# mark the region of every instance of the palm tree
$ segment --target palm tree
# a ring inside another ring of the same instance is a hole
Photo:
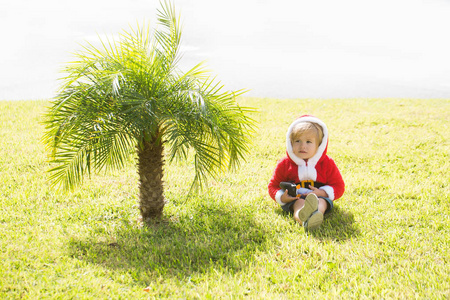
[[[123,167],[127,157],[136,149],[139,184],[140,211],[145,221],[161,216],[165,202],[163,191],[163,169],[166,156],[170,162],[176,158],[186,159],[192,150],[195,172],[191,189],[202,187],[208,177],[216,177],[225,167],[236,168],[249,149],[249,142],[256,123],[246,114],[253,109],[240,107],[234,98],[243,92],[224,92],[220,82],[210,78],[200,64],[183,74],[178,68],[181,30],[174,6],[166,1],[158,12],[159,27],[152,32],[148,26],[138,26],[137,30],[124,31],[118,40],[101,40],[102,47],[86,46],[77,55],[78,60],[67,65],[62,87],[44,116],[45,132],[43,140],[51,152],[50,162],[56,164],[50,170],[50,180],[54,186],[70,190],[80,183],[85,175],[108,167],[117,168]]]

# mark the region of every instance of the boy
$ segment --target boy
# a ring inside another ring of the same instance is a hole
[[[272,177],[268,186],[270,196],[281,206],[284,211],[292,213],[295,220],[301,224],[307,229],[316,229],[321,225],[325,212],[331,211],[333,207],[333,201],[341,197],[345,189],[345,185],[339,170],[333,160],[326,155],[328,144],[328,129],[324,122],[313,116],[306,115],[297,119],[289,126],[286,137],[287,156],[278,161]]]

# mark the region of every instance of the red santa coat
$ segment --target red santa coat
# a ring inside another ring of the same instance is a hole
[[[326,155],[328,144],[328,130],[326,124],[319,119],[313,116],[302,116],[293,122],[289,127],[286,136],[286,149],[287,156],[278,161],[272,177],[268,186],[269,196],[281,205],[286,204],[281,201],[281,195],[285,192],[279,188],[280,182],[286,181],[298,184],[303,181],[313,181],[320,185],[320,189],[324,190],[328,194],[328,198],[333,201],[339,198],[343,195],[345,189],[345,185],[341,174],[334,161]],[[315,155],[306,161],[296,156],[293,152],[292,145],[290,139],[290,135],[295,125],[301,122],[312,122],[321,126],[324,134],[322,141]]]

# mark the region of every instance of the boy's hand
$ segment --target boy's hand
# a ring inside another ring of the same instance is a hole
[[[328,199],[328,194],[323,190],[317,188],[310,185],[309,188],[310,189],[313,191],[309,193],[312,193],[319,197],[327,197]]]
[[[293,201],[298,199],[297,197],[293,197],[289,195],[287,190],[285,190],[284,194],[280,198],[283,203],[289,203]]]

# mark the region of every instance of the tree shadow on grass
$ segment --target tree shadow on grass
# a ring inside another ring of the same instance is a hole
[[[312,231],[308,231],[307,234],[321,240],[333,240],[339,242],[344,241],[349,239],[360,235],[359,229],[355,223],[353,214],[350,212],[342,210],[339,206],[335,205],[332,211],[324,216],[324,220],[320,228],[316,230]],[[280,209],[276,212],[292,219],[292,214],[288,214]]]
[[[211,271],[212,269],[225,270],[230,273],[239,272],[245,265],[247,260],[251,260],[256,249],[263,249],[268,235],[249,213],[237,207],[224,208],[200,205],[193,214],[180,217],[175,217],[140,228],[124,222],[116,231],[114,241],[91,237],[83,241],[73,237],[69,243],[70,256],[115,270],[119,269],[127,271],[135,281],[143,284],[148,283],[149,279],[164,278],[169,276],[181,279]]]

